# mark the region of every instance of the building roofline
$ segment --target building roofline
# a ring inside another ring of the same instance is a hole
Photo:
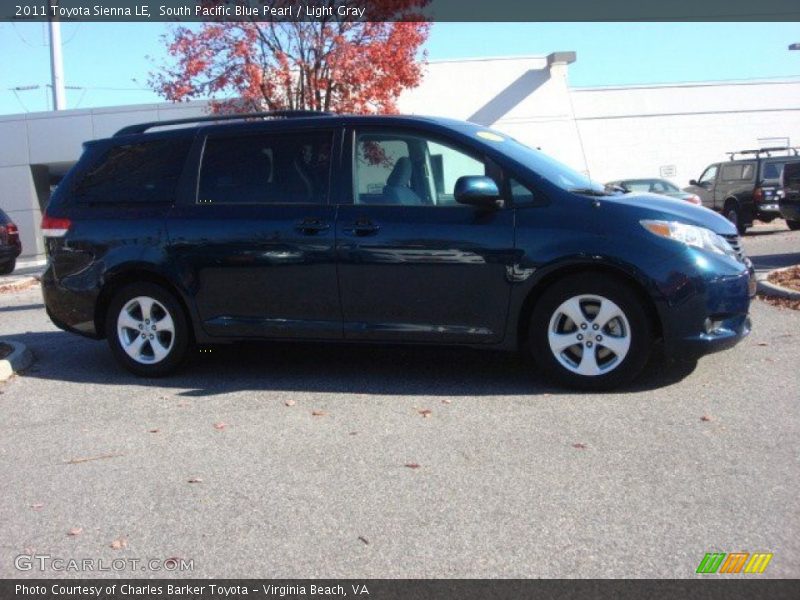
[[[757,85],[774,84],[778,85],[793,84],[800,84],[800,78],[794,77],[782,77],[778,78],[737,79],[727,80],[717,80],[690,82],[670,82],[646,84],[632,84],[601,86],[582,86],[570,87],[570,91],[577,92],[610,91],[641,89],[682,88],[705,87],[717,87],[737,85]]]

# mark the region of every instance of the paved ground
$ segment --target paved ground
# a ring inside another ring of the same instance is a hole
[[[63,558],[192,558],[196,576],[507,577],[691,577],[705,552],[766,551],[775,555],[764,576],[800,577],[800,374],[800,314],[754,302],[754,334],[735,349],[691,363],[655,363],[636,388],[605,395],[582,395],[548,387],[509,356],[458,350],[264,345],[214,349],[171,380],[136,380],[116,367],[105,345],[56,331],[46,318],[37,289],[0,296],[0,333],[26,342],[38,358],[31,371],[0,386],[0,577],[19,576],[12,563],[16,555],[34,553]],[[779,233],[780,227],[761,227],[744,241],[759,266],[800,261],[800,233]],[[109,546],[123,537],[128,545],[116,551]]]

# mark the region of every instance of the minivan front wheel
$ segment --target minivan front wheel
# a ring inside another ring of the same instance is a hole
[[[529,333],[529,342],[533,357],[542,371],[566,386],[592,390],[610,389],[627,383],[637,376],[647,362],[652,344],[651,325],[639,298],[627,284],[612,277],[593,275],[569,276],[550,286],[541,297],[532,315]]]
[[[187,321],[182,308],[174,296],[160,286],[150,283],[136,283],[124,287],[115,294],[109,306],[105,323],[107,340],[116,359],[135,375],[153,377],[165,375],[175,370],[186,356],[190,338]]]

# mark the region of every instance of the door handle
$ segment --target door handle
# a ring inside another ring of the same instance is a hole
[[[358,236],[365,236],[372,235],[378,232],[381,227],[368,219],[360,219],[353,223],[351,227],[345,230],[346,233]]]
[[[294,228],[306,235],[312,235],[326,231],[330,228],[329,224],[319,219],[310,218],[297,222]]]

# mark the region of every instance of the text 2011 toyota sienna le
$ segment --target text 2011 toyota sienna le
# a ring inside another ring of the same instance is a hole
[[[708,210],[665,198],[611,195],[582,175],[503,134],[459,121],[413,117],[342,116],[288,112],[234,118],[128,126],[109,139],[87,142],[83,156],[55,191],[42,222],[50,262],[41,282],[48,313],[58,327],[94,338],[106,338],[114,355],[129,370],[143,376],[165,375],[178,367],[193,345],[255,338],[453,344],[527,351],[544,371],[566,385],[606,390],[635,378],[647,361],[653,344],[660,339],[668,353],[697,356],[731,347],[749,332],[748,307],[755,285],[732,223]]]

